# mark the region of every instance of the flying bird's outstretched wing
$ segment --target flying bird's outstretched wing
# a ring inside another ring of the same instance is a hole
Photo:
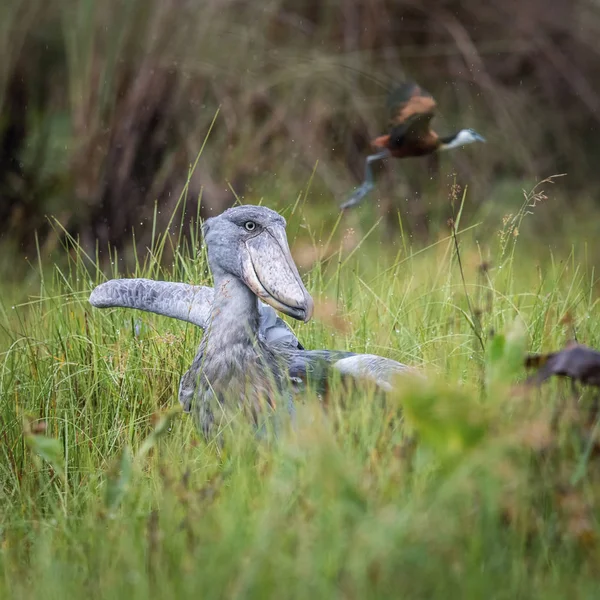
[[[411,142],[415,143],[430,135],[429,127],[437,106],[434,97],[414,82],[405,82],[392,91],[388,100],[388,106],[391,128],[393,137],[402,138],[405,143]]]

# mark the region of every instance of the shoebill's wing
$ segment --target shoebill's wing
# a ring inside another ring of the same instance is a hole
[[[394,379],[399,375],[406,374],[419,375],[415,369],[390,359],[375,355],[367,354],[356,354],[351,352],[320,350],[307,350],[300,352],[295,352],[289,363],[289,376],[304,383],[309,382],[319,391],[327,389],[327,380],[333,371],[337,371],[345,378],[349,378],[356,381],[371,381],[384,391],[389,391],[393,389]]]
[[[118,279],[110,280],[98,286],[92,292],[88,301],[97,308],[119,307],[136,309],[169,317],[191,323],[203,329],[208,326],[213,299],[213,289],[209,287],[192,285],[184,283],[159,281],[139,278],[132,279]],[[267,343],[301,350],[303,347],[289,326],[279,317],[273,308],[259,301],[260,322],[259,333]]]

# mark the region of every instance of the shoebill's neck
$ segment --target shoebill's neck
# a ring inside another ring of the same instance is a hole
[[[259,322],[258,299],[250,289],[239,279],[232,275],[213,269],[215,294],[208,329],[209,346],[213,348],[218,347],[230,347],[235,344],[242,344],[253,345],[257,338]]]

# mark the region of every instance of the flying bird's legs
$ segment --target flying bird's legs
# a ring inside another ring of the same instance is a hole
[[[365,169],[365,177],[363,183],[356,190],[348,200],[339,207],[343,210],[359,204],[362,200],[374,187],[374,181],[371,163],[386,158],[390,156],[390,152],[387,149],[374,155],[370,155],[366,158]]]

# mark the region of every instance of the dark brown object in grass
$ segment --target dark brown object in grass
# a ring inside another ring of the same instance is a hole
[[[529,369],[537,369],[537,372],[528,379],[527,383],[540,384],[554,375],[567,377],[589,386],[600,387],[600,352],[581,344],[571,343],[563,350],[547,354],[536,354],[528,355],[525,360],[525,367]]]

